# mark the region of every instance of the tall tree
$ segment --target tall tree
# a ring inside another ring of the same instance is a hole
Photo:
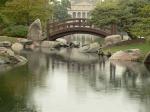
[[[138,30],[137,26],[143,26],[143,29],[138,29],[142,32],[145,30],[144,27],[148,28],[149,24],[148,22],[149,20],[149,13],[144,13],[148,16],[142,16],[141,13],[147,11],[143,11],[141,10],[145,10],[149,11],[149,0],[127,0],[129,1],[123,0],[114,0],[114,2],[110,2],[110,0],[107,0],[101,4],[96,5],[98,6],[92,11],[91,17],[92,15],[91,22],[92,22],[96,25],[101,27],[102,26],[114,23],[114,22],[118,25],[119,29],[126,31],[132,38],[134,38],[138,36],[147,36],[143,33],[140,33]]]
[[[68,10],[71,6],[71,4],[69,0],[62,0],[60,1],[55,1],[53,9],[54,10],[53,13],[54,14],[53,19],[58,20],[62,20],[72,17],[68,14]]]
[[[14,1],[10,1],[6,3],[6,6],[4,10],[3,9],[3,13],[7,15],[12,21],[12,22],[16,24],[29,25],[30,23],[31,22],[37,18],[40,18],[43,22],[47,20],[50,16],[51,12],[51,8],[49,4],[49,0],[35,0],[37,1],[33,0],[12,0]]]

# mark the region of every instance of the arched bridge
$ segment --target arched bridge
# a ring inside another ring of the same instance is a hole
[[[77,18],[73,19],[70,19],[58,22],[51,22],[53,23],[49,22],[47,24],[47,39],[50,40],[56,40],[58,38],[69,35],[79,33],[88,34],[95,35],[103,37],[105,37],[112,34],[116,34],[116,27],[117,26],[113,25],[107,27],[99,28],[93,25],[88,22],[88,19],[82,18]]]

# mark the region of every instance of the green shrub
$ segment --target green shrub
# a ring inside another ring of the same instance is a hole
[[[146,38],[147,43],[150,44],[150,36]]]
[[[27,30],[28,30],[27,26],[19,25],[15,26],[10,26],[4,29],[3,31],[3,35],[14,37],[26,37],[27,35]]]
[[[7,17],[0,13],[0,26],[7,26],[5,25],[9,24],[9,22],[7,18]]]
[[[101,37],[97,37],[94,41],[95,42],[99,42],[97,43],[102,44],[104,41],[105,40]]]

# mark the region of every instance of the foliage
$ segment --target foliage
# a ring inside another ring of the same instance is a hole
[[[118,17],[121,12],[119,8],[118,8],[116,3],[110,2],[109,3],[105,4],[107,3],[102,4],[98,4],[96,8],[92,11],[91,16],[92,17],[91,20],[94,24],[100,27],[102,27],[102,26],[111,24],[119,22],[118,21]]]
[[[110,48],[105,48],[104,50],[106,53],[110,51],[113,53],[114,53],[121,50],[134,49],[140,49],[144,55],[145,55],[149,53],[150,44],[146,43],[133,43],[124,45],[109,47]]]
[[[27,26],[19,25],[15,26],[10,26],[6,28],[3,30],[3,34],[6,34],[7,36],[16,37],[26,37],[28,28]]]
[[[0,6],[4,6],[7,1],[10,1],[8,0],[0,0]]]
[[[9,23],[9,22],[8,18],[4,15],[0,13],[0,28],[7,26]]]
[[[59,1],[55,1],[54,3],[53,12],[54,16],[53,14],[53,20],[63,20],[67,19],[71,17],[68,13],[68,8],[72,7],[71,6],[70,1],[68,0],[63,0]]]
[[[150,4],[146,4],[144,7],[140,8],[139,15],[139,19],[140,17],[139,21],[135,22],[137,23],[135,24],[131,27],[131,30],[135,35],[148,37],[149,35],[150,37]]]
[[[71,17],[68,14],[68,8],[70,8],[70,1],[68,0],[63,0],[60,2],[56,0],[0,0],[0,6],[4,6],[2,7],[0,7],[0,34],[12,36],[19,36],[24,37],[26,33],[26,26],[29,26],[34,20],[38,18],[41,20],[44,29],[46,27],[46,23],[48,19],[52,19],[61,20]],[[18,31],[15,31],[16,30]]]
[[[52,13],[52,7],[50,3],[49,5],[49,0],[4,0],[0,1],[1,6],[3,6],[4,7],[0,7],[0,33],[1,35],[3,29],[3,35],[19,36],[24,37],[25,35],[25,30],[26,26],[29,26],[35,19],[39,18],[41,21],[44,28],[46,25],[47,20],[51,17]],[[13,28],[14,25],[14,29],[18,30],[19,31],[14,31]],[[22,26],[22,27],[20,26],[21,24]],[[19,29],[20,28],[22,29]]]
[[[106,0],[106,1],[102,3],[97,5],[95,9],[92,11],[91,18],[91,22],[100,27],[111,24],[117,24],[119,29],[125,31],[133,38],[137,37],[138,36],[149,36],[150,34],[149,28],[150,26],[150,14],[149,16],[150,8],[150,1],[148,0],[117,0],[114,2],[110,2],[110,0]]]
[[[24,25],[28,25],[33,21],[38,18],[43,22],[45,22],[49,17],[51,13],[50,14],[51,8],[48,4],[48,0],[35,0],[37,1],[33,0],[12,0],[14,1],[10,1],[6,3],[6,7],[4,8],[3,13],[7,15],[7,16],[11,15],[10,19],[14,22],[12,23]]]

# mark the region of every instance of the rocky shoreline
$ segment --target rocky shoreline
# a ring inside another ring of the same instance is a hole
[[[10,69],[13,67],[14,67],[26,64],[27,63],[27,59],[22,56],[19,55],[14,53],[14,51],[13,51],[9,48],[4,47],[0,47],[0,66],[1,70],[0,71],[4,71],[2,70],[7,69],[5,70]]]

